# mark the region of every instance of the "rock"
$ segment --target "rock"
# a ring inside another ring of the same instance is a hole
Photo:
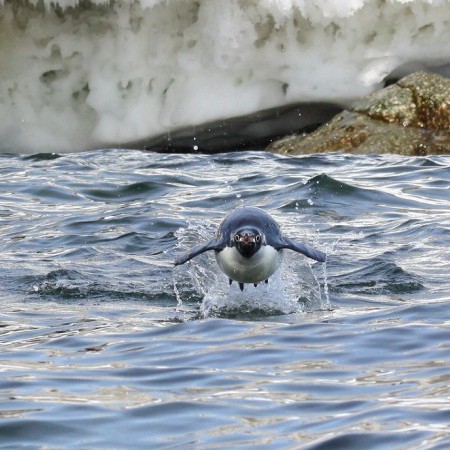
[[[165,153],[199,153],[214,154],[229,151],[262,149],[274,140],[300,129],[310,131],[317,128],[321,124],[332,119],[342,108],[332,104],[322,103],[305,103],[268,109],[252,114],[205,123],[194,127],[190,126],[159,135],[152,138],[133,142],[128,145],[132,148],[142,148],[149,151]]]
[[[357,101],[348,109],[335,116],[331,121],[310,134],[289,136],[271,144],[267,149],[272,152],[295,155],[338,151],[358,154],[381,153],[394,153],[406,155],[450,154],[450,79],[433,73],[418,72],[407,76],[394,84]]]

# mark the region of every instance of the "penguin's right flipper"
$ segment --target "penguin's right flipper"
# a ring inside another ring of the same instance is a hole
[[[183,264],[193,258],[207,251],[214,250],[221,250],[225,247],[216,239],[214,239],[203,245],[195,247],[188,252],[175,258],[174,265],[179,265]]]

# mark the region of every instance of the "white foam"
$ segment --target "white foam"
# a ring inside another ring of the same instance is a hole
[[[450,64],[450,0],[392,0],[381,2],[370,0],[228,0],[146,0],[110,3],[105,0],[93,0],[90,6],[79,6],[78,0],[59,0],[55,9],[55,0],[30,0],[27,6],[0,2],[0,145],[1,151],[72,151],[131,142],[180,127],[253,112],[260,109],[302,101],[326,101],[345,102],[377,89],[388,74],[430,66]]]
[[[185,304],[195,301],[200,303],[200,313],[204,318],[231,316],[241,317],[248,315],[253,317],[260,316],[284,315],[297,313],[302,314],[306,312],[332,309],[328,292],[326,265],[310,263],[308,259],[294,252],[285,251],[283,263],[279,270],[270,277],[268,284],[263,282],[254,287],[252,283],[245,284],[243,292],[235,281],[230,286],[228,278],[219,268],[210,252],[201,255],[185,265],[177,267],[174,272],[174,290],[178,303],[177,307],[179,311],[189,307]],[[201,226],[192,222],[188,228],[180,228],[176,234],[180,247],[177,252],[182,253],[200,242],[204,242],[210,239],[214,233],[207,231],[210,227],[203,222]]]

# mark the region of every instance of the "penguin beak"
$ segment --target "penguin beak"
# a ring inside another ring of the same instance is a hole
[[[245,234],[240,236],[239,242],[246,245],[253,244],[256,242],[256,237],[253,235],[252,235],[245,233]]]

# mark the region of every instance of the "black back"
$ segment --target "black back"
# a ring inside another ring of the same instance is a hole
[[[223,220],[219,226],[216,237],[218,241],[221,241],[224,245],[231,246],[236,231],[246,228],[258,229],[266,238],[266,244],[277,247],[281,244],[281,235],[280,228],[276,221],[266,212],[256,207],[240,207],[229,213]]]

